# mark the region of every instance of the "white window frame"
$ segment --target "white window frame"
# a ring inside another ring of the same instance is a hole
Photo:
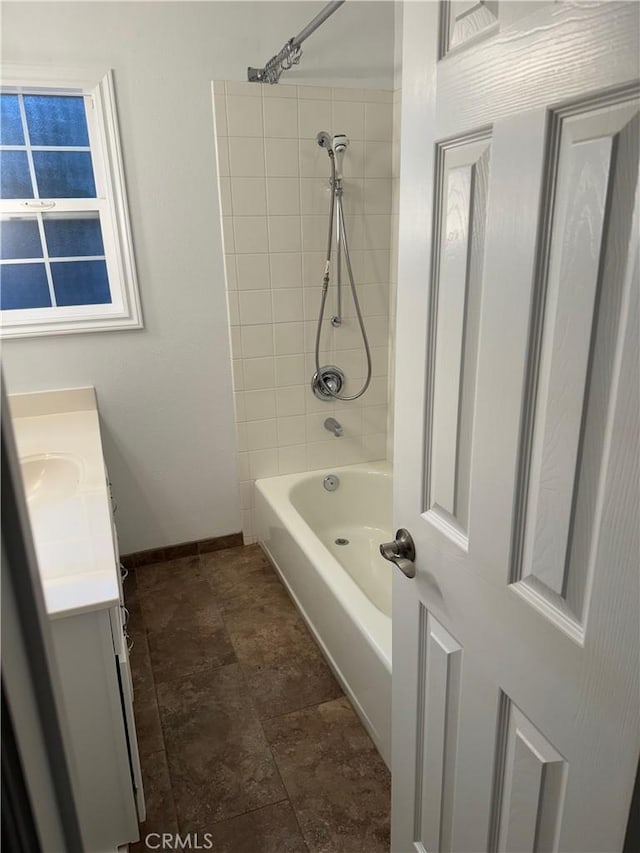
[[[114,94],[113,75],[111,70],[85,68],[75,69],[3,63],[0,69],[0,84],[4,94],[77,94],[85,97],[89,140],[96,187],[96,198],[70,200],[62,199],[36,199],[29,201],[0,199],[0,213],[34,213],[39,219],[42,213],[86,210],[99,213],[112,303],[107,304],[20,309],[0,311],[0,338],[26,337],[124,329],[142,328],[143,324],[130,225]]]

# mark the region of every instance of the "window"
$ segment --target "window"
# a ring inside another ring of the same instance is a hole
[[[0,96],[0,331],[2,338],[137,327],[142,326],[119,143],[111,76],[3,66]]]

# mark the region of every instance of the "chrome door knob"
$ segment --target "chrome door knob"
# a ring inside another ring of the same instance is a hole
[[[408,578],[414,578],[416,571],[415,562],[414,564],[416,554],[413,540],[409,532],[406,529],[402,528],[396,532],[396,537],[393,541],[386,543],[380,544],[380,553],[387,560],[394,563]]]

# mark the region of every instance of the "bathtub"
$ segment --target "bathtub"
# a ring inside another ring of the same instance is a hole
[[[391,760],[391,606],[392,566],[379,555],[379,543],[391,539],[392,505],[391,466],[386,461],[339,467],[328,470],[268,478],[256,481],[256,525],[259,540],[388,766]],[[327,474],[337,475],[340,483],[332,493],[324,488],[323,481]],[[336,544],[346,539],[348,544]]]

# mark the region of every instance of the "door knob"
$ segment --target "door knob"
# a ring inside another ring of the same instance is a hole
[[[408,578],[413,578],[416,572],[415,563],[414,564],[416,554],[413,540],[409,532],[406,529],[402,528],[396,532],[396,537],[393,541],[386,543],[380,544],[380,553],[387,560],[394,563]]]

